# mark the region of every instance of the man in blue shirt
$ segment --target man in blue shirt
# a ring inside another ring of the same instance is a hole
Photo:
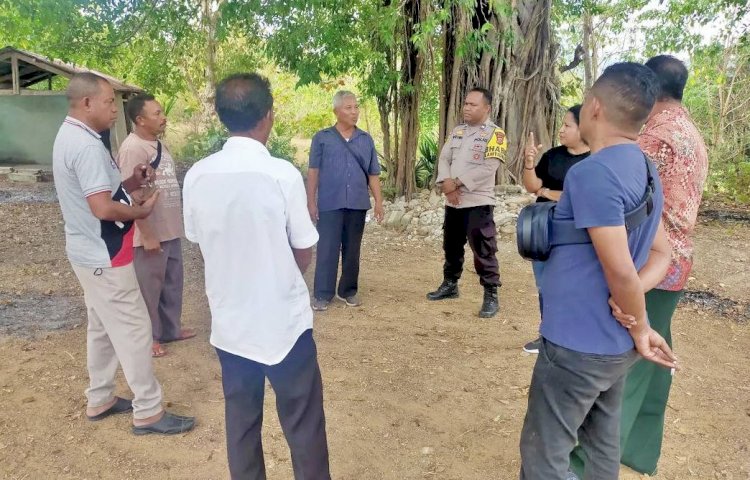
[[[359,116],[359,108],[356,96],[349,91],[339,91],[334,95],[333,108],[337,121],[335,125],[317,132],[312,140],[309,159],[307,197],[310,216],[317,225],[320,237],[317,251],[312,308],[318,311],[326,310],[335,294],[349,306],[360,306],[361,302],[357,294],[361,244],[367,210],[371,208],[368,186],[372,192],[376,204],[374,210],[375,217],[378,222],[382,221],[384,213],[379,177],[380,168],[374,143],[370,135],[356,126]],[[336,289],[339,254],[342,260],[342,273]]]
[[[648,326],[644,294],[661,280],[669,264],[670,249],[660,220],[664,195],[654,169],[651,174],[654,182],[653,208],[647,219],[629,233],[625,226],[625,214],[640,204],[646,190],[649,167],[636,142],[640,131],[658,95],[658,81],[652,71],[637,63],[620,63],[608,67],[587,94],[580,115],[580,133],[591,148],[591,156],[572,167],[566,177],[563,193],[555,212],[556,219],[574,221],[576,228],[586,228],[592,243],[554,247],[541,279],[544,315],[541,326],[542,346],[532,375],[527,412],[521,436],[521,479],[566,479],[570,453],[578,441],[588,457],[584,479],[617,480],[619,470],[619,413],[625,375],[640,353],[646,359],[667,367],[676,368],[676,359],[664,339]],[[621,326],[612,315],[610,301],[635,317],[636,323],[629,329]]]

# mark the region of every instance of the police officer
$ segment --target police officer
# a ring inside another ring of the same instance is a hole
[[[439,300],[459,297],[458,282],[463,270],[464,250],[467,238],[474,255],[474,264],[484,290],[484,301],[478,316],[485,318],[493,317],[499,309],[497,289],[501,285],[497,258],[496,229],[493,217],[495,201],[495,174],[506,153],[507,143],[504,132],[489,120],[491,105],[491,93],[483,88],[473,88],[466,96],[463,108],[463,123],[453,129],[440,154],[438,169],[437,183],[446,197],[444,228],[444,243],[445,261],[443,270],[444,280],[437,290],[426,295],[429,300]]]

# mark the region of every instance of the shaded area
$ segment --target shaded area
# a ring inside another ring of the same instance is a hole
[[[85,322],[85,310],[83,299],[78,297],[32,294],[16,295],[0,293],[0,335],[11,335],[26,338],[32,338],[42,332],[68,329]]]
[[[17,183],[4,180],[0,180],[0,204],[9,203],[24,203],[28,204],[49,203],[57,203],[57,196],[52,182],[29,183]]]
[[[750,321],[750,305],[717,295],[709,291],[697,290],[686,290],[681,301],[681,305],[694,305],[706,310],[708,310],[723,317],[728,318],[737,322],[745,322]]]
[[[709,209],[707,210],[700,210],[699,215],[700,219],[704,221],[717,221],[722,222],[743,223],[750,224],[750,211],[746,210],[736,210],[714,209]]]

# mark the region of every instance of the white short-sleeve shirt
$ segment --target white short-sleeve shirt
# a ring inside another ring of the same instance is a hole
[[[307,287],[293,256],[292,248],[301,249],[312,247],[318,241],[318,234],[309,216],[302,176],[291,163],[272,157],[262,143],[243,137],[230,137],[222,150],[196,163],[188,172],[184,180],[183,201],[186,239],[199,244],[205,263],[205,286],[212,317],[211,344],[219,349],[267,365],[277,364],[285,358],[303,332],[312,327],[313,316]]]

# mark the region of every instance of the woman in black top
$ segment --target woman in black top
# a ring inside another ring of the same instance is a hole
[[[534,165],[535,160],[542,145],[535,146],[533,131],[529,135],[529,141],[525,148],[523,183],[528,192],[538,195],[537,201],[558,201],[562,193],[564,177],[569,169],[575,164],[589,156],[590,152],[589,148],[581,138],[578,124],[581,105],[575,105],[566,112],[559,133],[560,146],[551,148],[543,154],[538,164]]]
[[[569,108],[565,115],[559,133],[560,146],[552,148],[544,153],[535,167],[535,161],[542,145],[535,145],[533,132],[530,132],[525,151],[523,179],[523,183],[527,191],[537,195],[537,202],[559,201],[562,192],[565,175],[572,166],[589,156],[590,152],[589,148],[581,138],[579,128],[579,116],[581,105],[576,105]],[[533,261],[532,266],[538,291],[540,289],[540,282],[545,262]],[[526,344],[523,349],[529,353],[538,353],[540,338]],[[542,298],[540,290],[539,297],[540,313],[542,309]]]

